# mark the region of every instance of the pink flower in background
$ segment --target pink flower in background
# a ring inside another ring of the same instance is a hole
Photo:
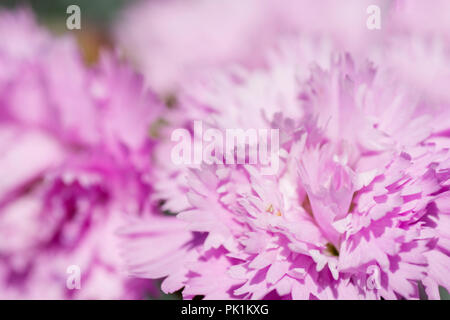
[[[448,21],[450,5],[446,0],[436,0],[431,6],[427,1],[421,0],[416,1],[398,0],[393,0],[391,6],[392,9],[388,18],[390,31],[422,37],[423,36],[427,37],[434,36],[444,37],[448,40],[450,30],[449,19]]]
[[[117,27],[117,37],[126,53],[131,56],[145,74],[148,82],[157,89],[163,92],[175,89],[186,80],[195,75],[201,68],[205,69],[224,63],[245,61],[255,65],[259,63],[258,57],[253,55],[263,44],[265,37],[271,37],[274,32],[272,25],[265,27],[266,23],[272,23],[266,17],[267,6],[259,1],[208,1],[202,0],[186,1],[173,0],[169,1],[144,1],[129,9],[124,14],[121,22]],[[251,47],[242,45],[242,41],[248,41],[252,43]],[[259,36],[263,33],[264,37]]]
[[[141,298],[153,288],[151,282],[130,278],[122,266],[120,254],[116,245],[115,231],[126,215],[144,214],[149,210],[150,176],[149,152],[153,144],[148,138],[148,129],[160,110],[158,102],[152,93],[144,91],[142,79],[111,56],[105,55],[95,68],[86,68],[73,39],[68,37],[54,38],[37,25],[29,12],[21,10],[16,12],[0,12],[0,68],[2,72],[0,79],[0,165],[2,169],[0,188],[0,296],[5,298],[48,299],[81,298],[98,299]],[[67,268],[72,265],[79,266],[81,273],[81,290],[70,290],[66,286]],[[12,24],[16,26],[13,32],[8,32]]]
[[[233,0],[220,1],[197,0],[178,0],[160,1],[149,0],[140,2],[125,11],[116,27],[116,38],[123,50],[146,76],[146,80],[159,92],[178,91],[185,82],[190,81],[206,70],[233,64],[241,64],[251,68],[261,67],[265,66],[265,52],[276,45],[282,37],[298,34],[314,38],[322,37],[347,50],[352,49],[366,51],[381,39],[381,33],[370,32],[366,27],[366,8],[373,2],[366,0],[350,0],[344,6],[332,0],[249,0],[245,1]],[[389,9],[389,1],[377,1],[384,11]]]

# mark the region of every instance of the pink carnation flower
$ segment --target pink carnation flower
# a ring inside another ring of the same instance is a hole
[[[245,129],[252,128],[263,128],[267,126],[267,119],[271,119],[283,110],[285,116],[298,117],[304,113],[298,107],[299,81],[306,81],[309,74],[308,61],[316,61],[322,68],[329,68],[331,49],[328,41],[316,40],[305,38],[287,37],[278,43],[275,50],[263,54],[268,68],[251,70],[247,68],[223,67],[220,72],[204,72],[197,78],[180,86],[180,90],[177,96],[177,105],[168,112],[162,116],[164,123],[159,129],[158,141],[154,150],[155,165],[159,168],[155,173],[155,178],[153,200],[163,200],[161,208],[166,211],[177,213],[188,208],[189,204],[186,195],[188,188],[186,176],[190,168],[199,168],[194,165],[175,165],[171,160],[171,152],[176,143],[171,140],[172,131],[178,128],[184,128],[192,133],[194,121],[200,119],[211,126],[224,128],[228,127]],[[244,107],[252,117],[243,117],[241,112]],[[228,93],[239,90],[239,95],[235,96]]]
[[[157,278],[165,277],[162,287],[166,293],[181,290],[185,299],[201,295],[208,299],[374,299],[419,298],[419,287],[423,285],[429,298],[438,298],[438,286],[449,288],[449,235],[447,226],[449,214],[449,111],[448,104],[438,103],[417,93],[396,77],[395,69],[354,60],[348,55],[329,54],[327,63],[310,67],[309,60],[302,60],[305,51],[294,51],[294,59],[281,55],[276,58],[267,70],[223,72],[185,90],[180,98],[181,110],[197,115],[200,109],[204,115],[199,118],[208,126],[224,130],[228,128],[275,128],[280,130],[279,170],[273,175],[262,175],[262,165],[205,164],[177,171],[188,180],[179,188],[186,190],[186,197],[180,196],[181,207],[186,207],[175,217],[155,217],[132,222],[122,229],[127,262],[130,272],[138,277]]]
[[[0,165],[3,171],[0,186],[0,296],[4,298],[47,299],[85,298],[92,299],[140,298],[153,287],[151,282],[129,278],[122,266],[120,254],[115,245],[116,240],[115,231],[127,214],[142,214],[148,210],[150,185],[148,152],[152,148],[147,129],[159,111],[159,104],[153,94],[143,90],[143,80],[111,56],[104,56],[96,67],[89,69],[85,66],[74,40],[66,37],[55,38],[37,25],[29,12],[21,10],[16,12],[0,11]],[[81,272],[81,290],[72,290],[66,286],[68,267],[77,266]]]

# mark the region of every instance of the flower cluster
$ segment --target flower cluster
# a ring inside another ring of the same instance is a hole
[[[443,42],[445,35],[437,27],[430,41],[427,33],[417,40],[412,28],[404,29],[403,21],[397,17],[404,11],[410,12],[405,3],[392,2],[391,20],[382,35],[367,42],[356,36],[352,39],[358,46],[349,46],[344,39],[329,32],[317,37],[311,28],[291,25],[296,32],[282,36],[254,61],[263,61],[260,68],[246,64],[222,66],[214,71],[199,64],[192,64],[201,70],[178,86],[178,107],[167,115],[167,122],[157,147],[156,166],[161,169],[155,182],[156,198],[163,201],[162,208],[177,217],[153,217],[129,224],[121,229],[129,269],[136,277],[165,278],[161,287],[166,293],[181,290],[184,298],[204,297],[210,299],[409,299],[427,296],[431,299],[439,299],[439,285],[448,288],[449,255],[448,230],[450,195],[449,191],[450,103],[442,86],[446,83],[449,54]],[[219,162],[210,164],[176,166],[170,162],[169,153],[174,144],[170,139],[170,131],[181,126],[191,131],[195,120],[222,131],[228,128],[262,128],[279,130],[281,148],[276,155],[281,165],[275,175],[264,175],[262,165]],[[314,6],[299,2],[298,6],[312,11]],[[430,67],[429,54],[436,58]],[[352,12],[344,10],[343,16]]]
[[[376,6],[382,15],[381,28],[371,29],[365,25],[373,1],[350,0],[344,5],[331,0],[252,0],[246,1],[170,0],[147,0],[127,8],[111,31],[117,48],[128,61],[123,61],[114,53],[104,52],[94,66],[87,66],[72,35],[55,36],[37,24],[29,10],[0,11],[0,225],[0,298],[99,299],[137,299],[158,293],[159,283],[164,293],[181,293],[183,298],[236,299],[439,299],[442,288],[450,289],[450,98],[445,87],[450,75],[450,40],[443,13],[448,3],[416,4],[400,0],[379,0]],[[249,139],[219,149],[214,138],[197,137],[196,123],[223,137],[228,130],[273,130],[278,133],[267,140]],[[194,150],[201,139],[213,161],[175,163],[173,155],[176,148],[175,129],[193,135]],[[250,150],[262,150],[269,141],[268,159],[277,163],[269,175],[266,162],[251,161]],[[70,273],[75,265],[82,273],[75,291]],[[126,63],[133,64],[143,75],[136,74]],[[427,10],[432,10],[436,18],[430,19]]]

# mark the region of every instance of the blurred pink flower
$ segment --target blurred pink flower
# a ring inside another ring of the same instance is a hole
[[[449,23],[450,2],[443,0],[435,0],[431,6],[427,0],[406,1],[408,0],[393,0],[391,6],[391,10],[387,20],[389,21],[389,31],[404,34],[415,35],[421,37],[431,37],[435,36],[448,38],[450,35],[450,21]]]
[[[274,31],[271,26],[265,27],[266,21],[265,17],[267,6],[259,1],[209,1],[201,0],[187,1],[171,0],[169,1],[144,1],[129,9],[124,14],[122,20],[117,27],[117,38],[126,54],[130,55],[144,73],[148,81],[157,89],[163,92],[173,90],[186,79],[193,76],[201,68],[205,69],[222,63],[237,62],[248,62],[252,64],[258,64],[258,57],[251,54],[259,48],[266,37],[271,37],[269,33]],[[251,45],[242,45],[244,41],[248,41]]]
[[[146,80],[160,92],[165,93],[179,89],[180,85],[199,76],[203,71],[238,63],[252,68],[265,66],[265,52],[276,45],[278,41],[286,36],[299,34],[313,38],[324,38],[345,50],[357,50],[365,52],[382,38],[383,32],[372,32],[366,28],[367,7],[373,3],[368,0],[349,0],[343,5],[332,0],[248,0],[244,1],[234,0],[219,1],[199,0],[149,0],[140,2],[125,11],[116,27],[116,38],[125,54],[129,56],[146,76]],[[389,9],[389,0],[379,0],[378,4],[386,13]]]
[[[86,68],[73,38],[67,37],[55,38],[38,26],[29,11],[20,10],[15,12],[0,11],[0,165],[2,172],[0,187],[0,296],[4,298],[43,299],[85,298],[90,299],[140,298],[153,287],[151,282],[129,278],[122,266],[120,254],[116,245],[115,231],[127,215],[143,214],[149,210],[150,178],[150,160],[148,156],[152,143],[148,137],[149,125],[156,119],[161,106],[152,93],[143,90],[143,79],[111,56],[105,54],[95,68]],[[70,290],[66,287],[67,269],[72,264],[81,268],[81,290]]]

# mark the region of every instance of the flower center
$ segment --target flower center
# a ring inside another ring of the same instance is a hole
[[[339,256],[339,252],[335,246],[331,243],[330,242],[326,244],[326,247],[325,252],[331,255],[331,256],[335,256],[337,257]]]

